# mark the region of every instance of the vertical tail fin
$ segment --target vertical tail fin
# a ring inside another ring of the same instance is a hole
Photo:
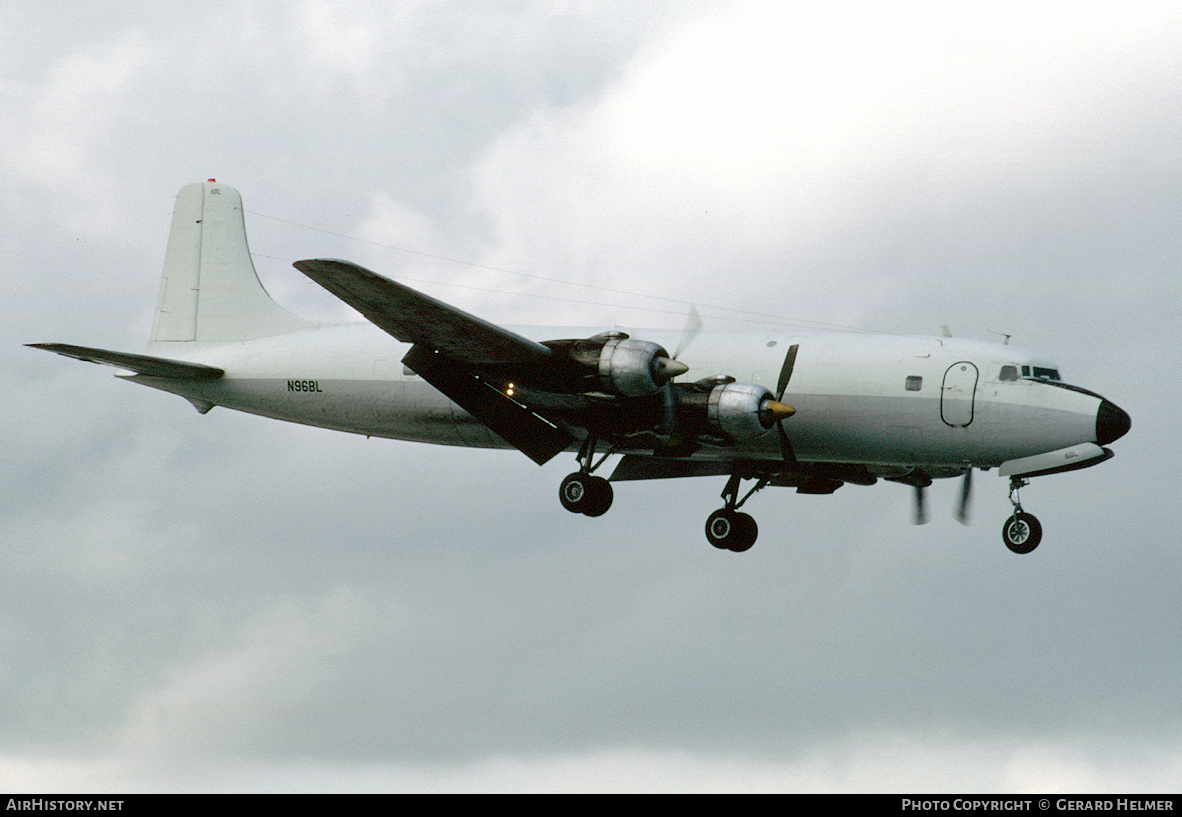
[[[152,342],[219,341],[240,341],[280,334],[309,326],[308,322],[284,310],[270,298],[258,278],[248,250],[241,197],[234,188],[211,182],[186,185],[177,197],[163,270],[157,310],[151,337]]]

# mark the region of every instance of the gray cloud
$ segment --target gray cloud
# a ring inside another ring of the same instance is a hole
[[[1170,785],[1180,768],[1176,614],[1179,444],[1167,411],[1176,396],[1178,197],[1179,14],[1148,2],[1072,23],[1006,7],[929,21],[746,6],[586,10],[573,3],[457,12],[445,4],[265,7],[223,2],[201,12],[56,8],[59,18],[4,11],[0,141],[6,257],[2,422],[0,779],[11,789],[809,789],[1148,790]],[[956,485],[932,488],[933,523],[911,528],[908,489],[886,485],[812,498],[768,490],[751,502],[764,533],[754,551],[728,560],[702,542],[701,525],[722,487],[713,480],[627,485],[603,519],[572,519],[554,499],[568,461],[537,468],[520,456],[355,438],[216,410],[201,418],[185,402],[19,346],[48,339],[139,351],[147,335],[175,190],[213,175],[242,191],[256,264],[275,296],[301,313],[344,314],[288,265],[301,256],[349,257],[402,277],[493,321],[680,326],[686,304],[630,298],[615,289],[696,302],[712,328],[733,328],[719,307],[900,332],[1010,333],[1131,411],[1135,425],[1110,464],[1033,484],[1022,496],[1049,528],[1039,552],[1017,559],[996,541],[1007,506],[1004,481],[980,475],[972,528],[950,520]],[[453,265],[394,247],[486,265]]]

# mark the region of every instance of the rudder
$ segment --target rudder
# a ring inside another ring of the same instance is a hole
[[[280,334],[310,326],[308,322],[288,312],[273,301],[261,284],[252,262],[247,242],[241,197],[234,188],[211,181],[184,186],[177,196],[162,276],[157,310],[151,337],[151,342],[222,341],[240,341]]]

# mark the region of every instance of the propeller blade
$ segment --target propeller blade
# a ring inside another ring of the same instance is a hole
[[[691,303],[690,308],[690,312],[686,320],[682,333],[672,357],[675,360],[679,359],[682,354],[696,335],[702,326],[702,321],[697,309]]]
[[[781,421],[775,425],[779,435],[782,457],[786,466],[790,468],[797,465],[798,462],[787,433]]]
[[[960,523],[965,525],[969,525],[969,513],[972,485],[972,467],[966,470],[962,483],[961,493],[955,516]]]
[[[788,350],[778,379],[776,401],[768,404],[769,408],[773,405],[782,408],[777,419],[776,425],[780,441],[782,457],[786,466],[791,467],[797,465],[797,459],[785,428],[783,424],[783,420],[795,413],[795,409],[781,402],[788,384],[792,375],[799,346],[798,344],[793,344]]]
[[[778,401],[783,399],[784,393],[792,375],[797,355],[799,348],[799,344],[793,344],[789,349],[787,353],[779,376],[776,395]]]
[[[662,388],[662,416],[661,431],[668,438],[675,441],[678,437],[678,419],[677,415],[678,399],[672,383],[667,381]]]
[[[928,522],[925,504],[925,495],[926,489],[923,485],[918,484],[914,485],[915,507],[914,524],[919,525],[924,525]]]

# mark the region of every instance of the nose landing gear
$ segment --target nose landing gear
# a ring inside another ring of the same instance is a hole
[[[1005,544],[1013,553],[1026,554],[1034,550],[1040,543],[1042,536],[1041,524],[1036,517],[1022,510],[1018,496],[1018,490],[1029,482],[1019,477],[1011,477],[1009,498],[1014,507],[1014,514],[1007,519],[1003,526],[1002,537]]]

